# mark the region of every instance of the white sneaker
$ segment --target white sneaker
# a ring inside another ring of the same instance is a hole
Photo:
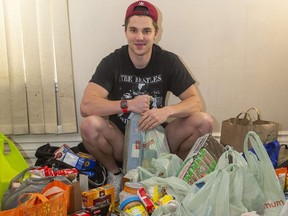
[[[107,184],[112,184],[114,187],[114,196],[115,202],[119,201],[119,193],[121,192],[122,188],[123,173],[121,173],[117,175],[113,174],[112,172],[108,171],[107,182]]]

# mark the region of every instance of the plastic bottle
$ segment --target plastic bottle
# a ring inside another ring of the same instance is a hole
[[[135,182],[129,182],[129,181],[124,183],[124,187],[122,191],[119,194],[119,200],[121,204],[124,200],[125,200],[130,197],[138,195],[137,194],[137,189],[141,188],[142,186],[143,188],[143,185],[139,183]]]

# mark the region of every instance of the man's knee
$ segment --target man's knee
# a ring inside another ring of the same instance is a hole
[[[194,114],[191,119],[191,124],[194,124],[196,127],[203,135],[208,133],[212,133],[213,129],[214,122],[212,116],[207,113],[203,112],[199,112]]]
[[[214,121],[212,117],[207,113],[201,112],[202,118],[202,124],[201,131],[202,129],[204,134],[211,133],[213,132]]]
[[[100,133],[103,128],[103,121],[105,121],[102,117],[94,116],[89,116],[85,118],[84,118],[80,126],[80,129],[81,135],[83,138],[84,139],[91,139],[95,138],[96,135]]]

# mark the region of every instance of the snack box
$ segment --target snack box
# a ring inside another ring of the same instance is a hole
[[[60,147],[54,152],[55,158],[57,160],[63,161],[63,157],[64,158],[66,153],[68,152],[73,153],[73,152],[67,144],[64,144]]]
[[[68,145],[64,144],[62,146],[55,151],[55,159],[62,161],[67,164],[74,167],[79,170],[84,171],[89,171],[94,170],[94,169],[96,166],[96,160],[93,160],[91,156],[90,158],[89,155],[84,153],[80,153],[76,154],[72,151]]]
[[[70,152],[66,152],[66,154],[64,156],[62,161],[67,164],[74,167],[79,170],[82,170],[83,166],[85,162],[85,158],[82,158],[75,154]]]
[[[110,204],[108,203],[104,204],[99,205],[86,208],[85,209],[85,213],[89,214],[87,215],[96,216],[105,216],[103,215],[107,216],[110,211],[109,208],[110,210]]]
[[[82,167],[82,169],[83,171],[94,170],[96,166],[97,162],[94,160],[92,160],[88,158],[84,158],[84,163]]]
[[[95,160],[93,161],[97,160],[90,154],[82,152],[78,152],[77,155],[81,157],[86,158],[90,160]]]
[[[115,187],[111,184],[106,184],[106,185],[99,187],[86,191],[82,192],[82,206],[87,208],[95,206],[105,206],[108,202],[110,205],[110,210],[114,210],[115,208],[114,188]]]

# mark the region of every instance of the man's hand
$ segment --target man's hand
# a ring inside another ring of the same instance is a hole
[[[149,110],[150,104],[150,96],[148,95],[139,95],[132,99],[133,100],[128,100],[128,110],[132,112],[139,113],[143,113]]]
[[[150,110],[149,110],[141,114],[142,116],[138,124],[139,130],[146,131],[146,130],[150,130],[165,122],[166,121],[168,117],[167,112],[166,112],[160,108],[161,109],[157,109],[155,108]]]

